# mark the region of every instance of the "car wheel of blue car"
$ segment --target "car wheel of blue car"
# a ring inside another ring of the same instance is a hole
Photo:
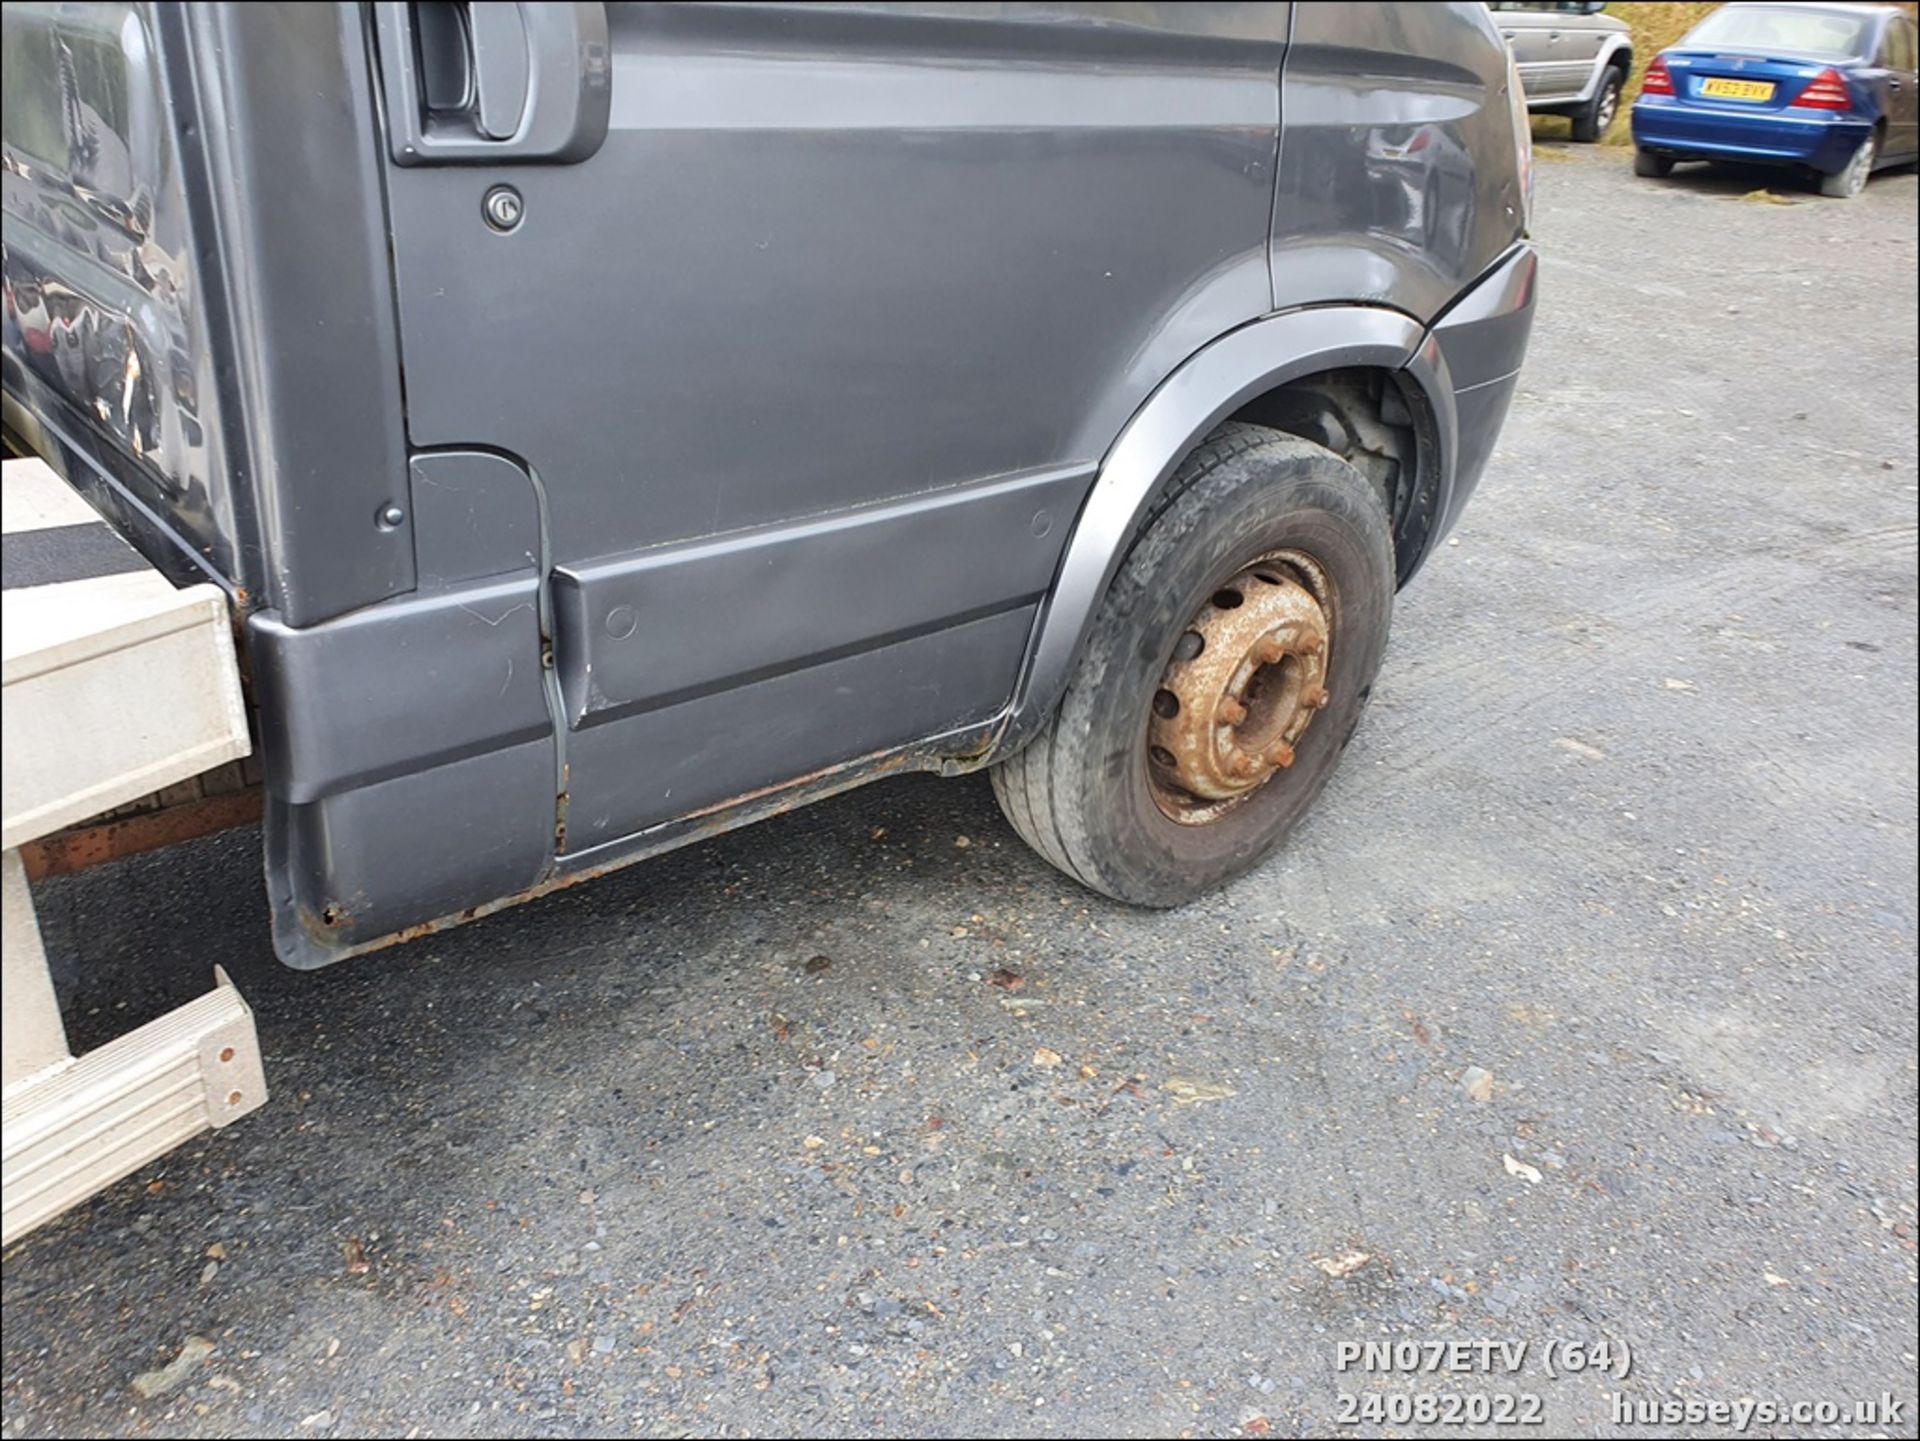
[[[1636,150],[1633,162],[1634,173],[1638,176],[1652,178],[1664,178],[1670,175],[1675,163],[1671,158],[1641,150]]]
[[[1879,138],[1876,132],[1869,135],[1861,144],[1845,168],[1838,172],[1822,176],[1819,189],[1823,195],[1833,198],[1851,199],[1859,195],[1866,185],[1872,173],[1877,155]]]

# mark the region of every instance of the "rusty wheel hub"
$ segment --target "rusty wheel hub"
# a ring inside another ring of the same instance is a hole
[[[1330,640],[1325,575],[1307,556],[1283,551],[1258,560],[1218,588],[1181,635],[1153,703],[1148,737],[1151,777],[1156,803],[1172,820],[1204,825],[1247,797],[1293,763],[1296,744],[1328,697],[1326,682]]]

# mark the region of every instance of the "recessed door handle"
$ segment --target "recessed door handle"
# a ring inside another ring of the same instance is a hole
[[[605,5],[599,0],[522,4],[515,0],[381,0],[374,10],[391,154],[402,165],[453,163],[575,163],[593,155],[607,135],[610,109],[611,55]]]
[[[467,26],[472,55],[478,128],[488,139],[505,140],[514,135],[521,122],[528,97],[531,54],[519,5],[508,0],[477,0],[468,6]]]

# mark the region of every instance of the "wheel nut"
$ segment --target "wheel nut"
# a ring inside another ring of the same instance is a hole
[[[1299,643],[1299,649],[1302,654],[1309,656],[1316,656],[1320,654],[1323,648],[1323,642],[1319,637],[1309,635]]]
[[[1255,656],[1263,664],[1273,664],[1280,660],[1285,651],[1278,640],[1271,636],[1264,636],[1255,647]]]
[[[1308,704],[1317,710],[1324,709],[1330,701],[1330,696],[1326,689],[1317,686],[1306,698]]]
[[[1246,720],[1248,713],[1247,708],[1231,695],[1223,698],[1218,708],[1218,715],[1221,722],[1230,726],[1237,726]]]
[[[1267,760],[1276,767],[1284,769],[1289,767],[1294,763],[1295,753],[1292,746],[1283,741],[1275,743],[1268,753]]]

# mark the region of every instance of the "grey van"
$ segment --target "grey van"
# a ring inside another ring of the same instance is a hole
[[[1384,654],[1393,602],[1467,504],[1512,397],[1534,309],[1526,116],[1506,46],[1483,4],[657,4],[383,2],[367,4],[8,3],[4,12],[4,413],[11,444],[40,453],[156,566],[230,597],[265,774],[265,853],[277,953],[310,968],[494,909],[882,775],[988,769],[1012,826],[1061,871],[1122,901],[1171,907],[1256,866],[1312,804],[1360,721]]]

